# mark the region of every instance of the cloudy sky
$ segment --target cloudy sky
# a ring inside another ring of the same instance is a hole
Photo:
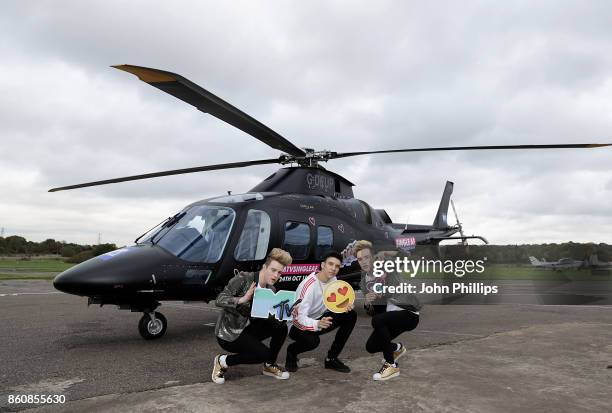
[[[81,243],[110,242],[129,244],[139,234],[192,201],[227,192],[245,192],[276,169],[275,165],[202,173],[53,193],[46,192],[52,187],[135,174],[210,164],[276,157],[280,152],[109,65],[127,63],[177,72],[242,109],[300,146],[341,151],[374,150],[431,146],[612,142],[612,4],[603,1],[473,2],[242,1],[224,2],[190,1],[3,1],[0,7],[0,223],[7,235],[21,235],[32,240],[55,239]],[[578,241],[612,242],[612,148],[577,150],[382,155],[332,161],[325,166],[354,182],[356,196],[388,211],[395,222],[430,224],[446,180],[455,181],[454,201],[467,232],[486,236],[493,244]]]

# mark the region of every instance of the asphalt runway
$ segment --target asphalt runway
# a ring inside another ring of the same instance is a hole
[[[166,302],[158,309],[168,318],[167,334],[161,340],[145,341],[138,335],[137,324],[142,314],[119,310],[115,307],[87,306],[85,298],[58,293],[49,281],[34,280],[30,281],[0,281],[0,311],[2,323],[0,354],[0,411],[18,411],[34,406],[8,404],[8,394],[63,394],[69,402],[104,395],[129,393],[209,382],[212,357],[221,351],[213,335],[214,325],[218,312],[214,306],[201,303]],[[450,343],[469,342],[499,333],[541,325],[569,323],[612,323],[612,306],[549,306],[522,304],[502,304],[498,305],[431,305],[424,307],[419,325],[415,331],[403,334],[399,340],[410,349],[426,349]],[[364,345],[371,331],[369,317],[359,310],[359,318],[356,327],[341,357],[351,366],[351,360],[367,357]],[[230,371],[227,376],[228,382],[261,375],[261,366],[241,366]],[[305,363],[320,361],[324,356],[334,333],[322,337],[321,348],[302,356]],[[283,348],[278,362],[284,363],[285,353]]]

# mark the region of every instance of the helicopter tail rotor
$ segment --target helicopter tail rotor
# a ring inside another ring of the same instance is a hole
[[[453,200],[450,200],[452,208],[456,221],[456,225],[462,238],[460,244],[466,246],[468,245],[467,238],[465,238],[465,235],[463,229],[462,224],[459,219],[458,216]]]

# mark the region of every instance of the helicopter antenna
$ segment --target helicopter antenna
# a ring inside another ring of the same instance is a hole
[[[453,200],[451,198],[451,204],[456,220],[459,231],[462,238],[460,243],[459,244],[466,246],[468,245],[467,240],[463,231],[462,225],[460,221],[459,220]]]

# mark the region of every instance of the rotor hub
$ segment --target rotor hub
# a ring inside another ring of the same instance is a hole
[[[300,166],[305,167],[319,167],[319,162],[326,162],[329,160],[334,158],[337,152],[327,150],[317,151],[311,148],[302,148],[306,154],[303,156],[297,156],[286,154],[281,155],[279,158],[279,163],[284,164],[296,163]]]

